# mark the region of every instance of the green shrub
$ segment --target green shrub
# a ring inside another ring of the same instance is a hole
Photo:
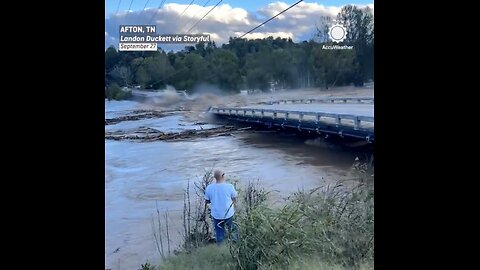
[[[111,85],[107,87],[106,94],[106,98],[107,96],[108,100],[114,99],[115,100],[122,100],[130,98],[132,94],[131,95],[131,91],[125,91],[120,88],[117,83],[112,83]]]
[[[295,193],[284,207],[278,210],[270,210],[263,204],[250,211],[238,216],[236,221],[240,236],[238,242],[230,242],[230,251],[239,269],[269,269],[288,265],[303,258],[315,257],[325,263],[350,267],[359,267],[362,263],[373,261],[373,190],[363,184],[353,189],[341,189],[341,185],[318,192],[319,189],[308,192],[303,191]]]

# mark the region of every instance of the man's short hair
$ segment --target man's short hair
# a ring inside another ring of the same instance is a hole
[[[222,175],[223,177],[223,172],[220,170],[215,170],[214,175],[215,179],[217,180],[221,179]]]

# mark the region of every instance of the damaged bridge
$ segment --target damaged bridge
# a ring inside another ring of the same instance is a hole
[[[275,101],[246,107],[210,107],[208,112],[225,121],[230,122],[246,123],[254,128],[282,130],[288,132],[301,133],[305,133],[326,138],[331,137],[336,137],[352,141],[365,141],[369,143],[374,143],[374,101],[373,97],[356,98],[348,97],[336,97],[338,98],[318,99],[310,99],[288,100]]]

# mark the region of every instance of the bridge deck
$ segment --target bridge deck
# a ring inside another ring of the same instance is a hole
[[[341,137],[348,137],[365,139],[372,142],[374,137],[374,111],[373,98],[371,98],[372,102],[368,104],[362,102],[354,103],[334,103],[334,100],[329,103],[313,103],[310,101],[297,103],[293,102],[289,103],[285,102],[260,105],[253,105],[246,107],[218,107],[210,108],[209,112],[232,121],[236,121],[260,124],[263,124],[270,127],[274,126],[299,130],[315,131],[320,134],[322,133],[339,135]]]

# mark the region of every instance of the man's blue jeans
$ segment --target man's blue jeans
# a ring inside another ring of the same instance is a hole
[[[233,216],[227,219],[218,219],[212,218],[213,220],[213,224],[215,229],[215,233],[216,243],[220,244],[224,241],[225,237],[225,229],[226,227],[229,231],[233,240],[237,240],[236,229],[233,223]]]

